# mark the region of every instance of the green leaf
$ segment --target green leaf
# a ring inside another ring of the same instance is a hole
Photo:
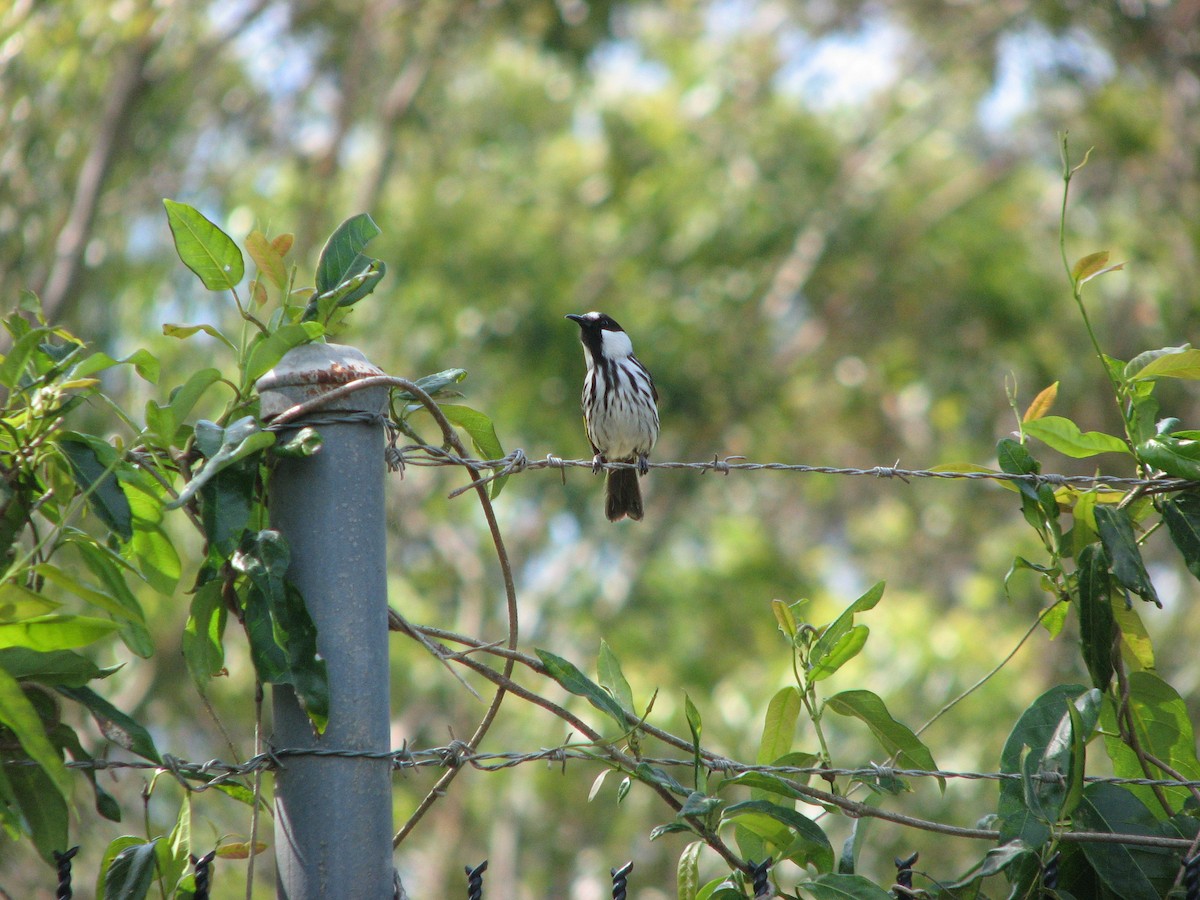
[[[19,680],[28,680],[47,685],[63,685],[80,688],[90,680],[104,678],[116,671],[119,667],[101,668],[88,658],[69,650],[40,652],[21,647],[10,647],[0,650],[0,669]]]
[[[71,542],[89,570],[95,575],[105,589],[105,593],[119,604],[125,613],[117,613],[124,621],[120,633],[121,639],[131,651],[143,658],[148,658],[154,653],[154,646],[146,627],[142,607],[129,589],[122,574],[122,568],[129,569],[129,563],[103,546],[81,538]]]
[[[607,690],[622,708],[631,713],[635,710],[631,688],[623,674],[619,661],[605,640],[601,639],[600,651],[598,662],[598,674],[600,686]]]
[[[189,325],[182,325],[167,323],[162,325],[162,332],[164,336],[173,337],[180,340],[185,339],[197,333],[202,332],[216,338],[231,350],[238,352],[235,344],[215,327],[209,324]]]
[[[414,384],[431,397],[436,397],[438,393],[451,385],[459,383],[467,377],[467,370],[460,368],[453,368],[417,379]],[[394,399],[398,401],[416,401],[416,396],[409,391],[397,389],[394,393]]]
[[[854,625],[840,636],[836,644],[827,648],[820,658],[813,663],[807,674],[809,682],[816,682],[824,679],[835,673],[841,666],[859,654],[866,642],[869,635],[869,628],[864,625]]]
[[[677,900],[696,900],[700,886],[699,869],[699,857],[701,852],[706,845],[703,841],[693,841],[687,845],[681,854],[677,866]]]
[[[177,499],[166,505],[165,509],[174,509],[184,505],[211,479],[221,471],[242,459],[261,452],[275,443],[276,437],[273,432],[263,431],[253,416],[247,416],[223,428],[212,423],[197,423],[197,445],[208,458],[204,466],[188,483]],[[207,426],[203,432],[209,436],[201,443],[202,426]],[[212,444],[218,441],[219,445],[213,451]]]
[[[328,291],[316,294],[310,298],[302,316],[302,322],[316,321],[326,328],[334,322],[334,313],[338,310],[350,307],[373,292],[386,273],[386,265],[381,260],[369,259],[366,267]]]
[[[98,518],[124,541],[129,541],[133,535],[130,503],[113,472],[121,463],[113,446],[93,436],[66,432],[58,438],[57,444],[69,461],[80,491],[89,491],[88,502]]]
[[[1123,900],[1155,900],[1166,895],[1178,870],[1178,862],[1174,852],[1167,849],[1116,844],[1083,843],[1082,848],[1085,857],[1107,888]],[[1084,800],[1076,814],[1077,827],[1088,831],[1156,836],[1160,834],[1157,820],[1135,795],[1122,786],[1098,783],[1089,785],[1084,791]]]
[[[470,437],[474,448],[484,460],[498,460],[504,457],[504,451],[497,437],[492,421],[485,415],[466,406],[450,404],[441,404],[440,409],[449,421],[465,430]],[[491,496],[494,500],[499,494],[507,480],[508,476],[495,479],[492,483]]]
[[[121,822],[121,811],[119,802],[100,785],[96,776],[96,769],[85,767],[81,771],[93,788],[96,810],[101,816],[115,822]],[[59,723],[49,734],[53,742],[70,752],[75,761],[92,762],[96,759],[83,748],[75,731],[63,723]]]
[[[858,875],[826,874],[814,880],[800,883],[797,887],[806,891],[816,900],[892,900],[893,895],[883,889],[863,876]]]
[[[240,282],[244,274],[244,262],[241,253],[231,238],[193,207],[164,198],[164,204],[177,252],[182,262],[200,278],[206,288],[214,291],[231,290]]]
[[[35,761],[45,773],[62,799],[68,802],[71,796],[71,780],[60,754],[47,738],[45,726],[37,711],[26,695],[17,679],[0,668],[0,722],[11,731],[29,758]]]
[[[799,691],[793,685],[781,689],[774,695],[768,705],[756,761],[757,765],[770,765],[792,749],[796,726],[802,706],[802,699]]]
[[[1128,720],[1132,722],[1140,748],[1146,753],[1161,761],[1185,780],[1200,780],[1200,762],[1197,758],[1194,730],[1187,703],[1171,685],[1149,672],[1131,672],[1128,678]],[[1117,776],[1135,778],[1146,777],[1135,751],[1119,739],[1113,707],[1109,702],[1101,715],[1105,738],[1105,745]],[[1162,787],[1161,791],[1176,808],[1180,808],[1191,799],[1186,788]],[[1148,787],[1138,785],[1130,788],[1145,803],[1158,808],[1158,800]]]
[[[248,353],[244,376],[244,384],[250,385],[277,365],[286,353],[293,348],[316,340],[324,334],[324,328],[314,321],[284,325],[268,335],[259,334],[252,343]]]
[[[1200,440],[1176,434],[1164,434],[1151,437],[1137,446],[1137,457],[1150,467],[1158,469],[1171,476],[1189,480],[1200,480]],[[1182,432],[1183,435],[1194,434],[1191,432]]]
[[[373,261],[360,252],[371,241],[382,232],[367,213],[361,213],[346,220],[331,234],[319,256],[316,277],[316,289],[318,294],[325,293],[365,270]]]
[[[1047,691],[1025,710],[1010,733],[1001,754],[1000,769],[1003,773],[1025,775],[1022,762],[1026,757],[1042,759],[1066,712],[1067,704],[1087,691],[1082,685],[1062,685]],[[1048,840],[1050,833],[1049,828],[1035,816],[1028,806],[1023,782],[1006,779],[1000,782],[999,791],[1000,840],[1005,843],[1020,838],[1028,846],[1036,850]]]
[[[1155,589],[1146,569],[1134,535],[1132,523],[1127,510],[1110,505],[1098,505],[1095,510],[1097,529],[1112,566],[1112,573],[1121,585],[1144,599],[1161,607]]]
[[[84,646],[109,635],[119,628],[118,624],[106,619],[68,615],[47,615],[11,623],[0,624],[0,648],[11,647],[24,647],[40,651],[50,651]]]
[[[896,756],[900,767],[928,770],[933,770],[937,767],[929,750],[909,728],[893,718],[887,710],[883,700],[873,693],[865,690],[851,690],[834,695],[825,701],[826,708],[840,715],[858,718],[865,723],[888,754]],[[939,781],[944,787],[944,778]]]
[[[885,582],[878,582],[841,612],[833,622],[827,626],[813,646],[809,656],[810,662],[809,681],[818,681],[831,675],[843,664],[857,654],[864,644],[869,632],[864,626],[858,626],[858,633],[851,633],[855,615],[873,609],[882,598],[885,588]]]
[[[1071,814],[1079,801],[1083,787],[1083,777],[1086,766],[1085,746],[1098,720],[1102,694],[1093,688],[1064,706],[1065,711],[1041,752],[1027,755],[1022,766],[1024,796],[1027,808],[1045,823],[1052,825]]]
[[[50,333],[52,329],[44,328],[35,328],[24,335],[16,341],[0,363],[0,385],[12,391],[16,389],[30,359]]]
[[[228,613],[222,594],[222,581],[214,579],[201,586],[192,597],[189,616],[182,637],[182,649],[186,665],[194,681],[202,687],[224,668],[223,635]]]
[[[236,551],[250,522],[257,501],[255,493],[259,474],[259,464],[257,458],[247,458],[221,468],[199,491],[201,523],[211,551],[215,551],[221,558],[227,558]]]
[[[15,583],[7,582],[0,585],[0,624],[6,624],[51,613],[62,605]]]
[[[1024,445],[1010,438],[1002,438],[997,445],[997,459],[1002,471],[1009,474],[1034,474],[1040,470],[1040,465],[1031,455]]]
[[[1131,454],[1130,449],[1126,442],[1115,436],[1096,431],[1081,432],[1077,425],[1069,419],[1057,416],[1045,416],[1036,420],[1027,422],[1022,426],[1025,433],[1042,441],[1059,452],[1073,458],[1085,458],[1108,452]]]
[[[8,787],[18,809],[22,826],[29,835],[38,853],[48,865],[55,866],[53,852],[65,850],[68,842],[69,805],[62,795],[59,787],[42,768],[34,766],[5,766],[0,771],[0,776],[7,780]]]
[[[288,286],[288,276],[286,266],[282,255],[274,245],[259,230],[252,230],[245,240],[246,250],[254,261],[261,275],[266,277],[276,288],[283,290]]]
[[[144,900],[153,885],[157,869],[157,859],[156,848],[159,838],[149,842],[133,844],[121,850],[106,868],[104,883],[104,900]]]
[[[91,604],[98,607],[123,620],[140,622],[144,624],[144,617],[140,608],[130,609],[123,602],[108,594],[82,583],[54,565],[46,563],[35,567],[36,573],[47,581],[58,586]]]
[[[1173,496],[1162,504],[1163,519],[1173,542],[1181,554],[1187,568],[1196,578],[1200,579],[1200,495],[1192,491]]]
[[[1080,638],[1083,657],[1094,686],[1103,691],[1107,689],[1114,672],[1114,643],[1117,633],[1112,611],[1111,591],[1108,561],[1100,544],[1089,544],[1079,554],[1077,560],[1077,582],[1078,592],[1077,605],[1080,623]]]
[[[290,552],[285,540],[277,531],[266,530],[246,535],[232,561],[233,568],[247,576],[244,610],[244,623],[257,676],[266,683],[291,685],[318,733],[323,732],[329,716],[329,692],[327,666],[317,649],[317,630],[301,594],[285,576],[290,560]]]
[[[320,451],[323,445],[323,438],[318,430],[310,426],[306,426],[293,433],[281,444],[277,443],[272,451],[275,456],[289,458],[307,458],[313,456]]]
[[[1150,351],[1140,354],[1127,364],[1124,371],[1125,377],[1128,381],[1146,380],[1165,377],[1177,378],[1189,380],[1200,380],[1200,351],[1185,345]]]
[[[985,878],[1002,873],[1014,864],[1037,860],[1036,854],[1022,841],[1018,839],[988,850],[982,862],[973,868],[968,876],[946,886],[947,890],[962,890]]]
[[[60,685],[56,690],[61,694],[80,703],[89,710],[101,731],[106,738],[119,746],[155,763],[161,763],[162,760],[151,736],[145,728],[129,716],[118,709],[87,687],[74,688]]]
[[[830,872],[834,864],[834,852],[827,836],[815,822],[793,809],[763,800],[748,800],[730,806],[723,812],[722,822],[734,822],[744,819],[752,821],[751,814],[765,816],[784,825],[790,834],[787,842],[778,846],[785,851],[788,858],[800,865],[812,864],[820,871]]]
[[[626,714],[618,702],[609,693],[586,677],[578,668],[568,661],[548,651],[535,648],[535,653],[553,679],[569,692],[586,699],[596,708],[613,718],[622,729],[628,726]]]

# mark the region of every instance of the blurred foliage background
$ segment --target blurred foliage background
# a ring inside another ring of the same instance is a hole
[[[535,457],[588,455],[577,402],[584,367],[570,313],[602,308],[623,323],[659,385],[664,429],[656,460],[704,460],[719,456],[845,466],[991,464],[995,440],[1014,429],[1009,387],[1021,408],[1048,383],[1061,381],[1057,411],[1088,429],[1117,430],[1120,421],[1071,299],[1058,248],[1061,130],[1093,157],[1072,188],[1068,256],[1108,248],[1127,268],[1089,288],[1090,310],[1106,352],[1119,357],[1190,339],[1199,322],[1200,4],[1192,2],[825,2],[557,0],[204,0],[13,0],[0,15],[0,298],[11,308],[23,288],[38,291],[50,316],[116,357],[146,345],[165,359],[163,382],[107,385],[134,411],[222,353],[219,345],[162,337],[161,322],[233,323],[233,304],[203,292],[173,255],[160,198],[193,203],[240,241],[253,228],[294,233],[306,284],[322,237],[352,213],[368,211],[385,232],[371,247],[390,272],[343,337],[390,373],[412,377],[462,364],[467,402],[491,415],[503,442]],[[658,689],[652,721],[684,735],[683,692],[700,708],[710,749],[752,761],[767,699],[791,674],[769,601],[811,598],[811,621],[824,622],[875,580],[888,580],[865,654],[838,676],[838,687],[870,687],[914,729],[1008,655],[1048,599],[1028,575],[1003,583],[1014,555],[1038,553],[1013,496],[989,484],[659,471],[646,480],[647,521],[613,526],[604,521],[599,480],[546,470],[512,479],[498,507],[517,571],[523,648],[546,647],[591,671],[601,637],[610,642],[643,704]],[[668,812],[641,788],[618,807],[614,780],[586,803],[596,770],[577,765],[464,774],[395,857],[413,897],[456,896],[465,865],[489,858],[489,898],[603,897],[610,867],[634,859],[633,897],[671,897],[681,837],[647,838]],[[462,475],[425,468],[391,482],[391,602],[414,620],[497,640],[504,634],[502,585],[476,507],[444,498]],[[113,702],[153,728],[159,747],[187,759],[251,755],[253,672],[236,636],[208,716],[185,673],[177,646],[188,603],[146,597],[161,651],[107,681]],[[1069,631],[1053,643],[1039,631],[1005,669],[923,735],[942,767],[991,771],[1018,711],[1049,686],[1087,678]],[[394,745],[437,746],[468,734],[483,709],[410,640],[393,638]],[[1197,687],[1195,581],[1163,563],[1154,572],[1167,608],[1144,613],[1158,648],[1161,675],[1189,697]],[[920,850],[922,868],[949,879],[987,848],[872,823],[860,871],[885,884],[895,856]],[[944,797],[924,782],[900,801],[904,811],[969,826],[995,808],[995,786],[952,782]],[[562,723],[510,698],[482,750],[534,750],[566,739]],[[79,881],[118,828],[139,832],[142,780],[126,773],[115,787],[126,802],[126,825],[96,824],[81,801]],[[27,848],[0,844],[0,886],[11,896],[51,896],[52,875]],[[193,812],[213,839],[249,831],[245,808],[205,793]],[[855,766],[879,755],[852,725],[835,731],[835,761]],[[427,771],[395,779],[399,824],[435,778]],[[1198,427],[1195,390],[1168,385],[1163,411]],[[244,863],[219,862],[216,896],[242,896]],[[161,786],[147,813],[166,829],[180,799]],[[1047,471],[1092,472],[1043,448]],[[272,895],[269,861],[260,866],[256,895]],[[106,409],[77,412],[103,429]]]

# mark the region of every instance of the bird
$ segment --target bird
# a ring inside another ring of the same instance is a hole
[[[608,520],[614,522],[627,516],[632,520],[642,520],[644,511],[637,476],[648,473],[650,453],[659,435],[658,394],[651,374],[633,353],[632,341],[622,327],[608,315],[593,311],[582,314],[569,314],[565,317],[578,323],[587,367],[581,401],[587,434],[593,450],[593,472],[599,473],[606,462],[635,462],[637,467],[610,470],[606,479],[605,513]]]

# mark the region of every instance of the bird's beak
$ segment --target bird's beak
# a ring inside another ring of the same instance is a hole
[[[578,323],[582,323],[584,317],[582,315],[574,314],[568,314],[564,317]]]

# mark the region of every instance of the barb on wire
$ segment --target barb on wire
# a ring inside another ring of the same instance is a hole
[[[952,471],[936,469],[909,469],[900,467],[898,459],[894,465],[863,468],[774,462],[751,462],[740,456],[715,457],[711,460],[692,462],[671,461],[649,462],[649,468],[721,473],[765,471],[900,479],[907,484],[916,479],[971,480],[1089,488],[1140,488],[1158,491],[1175,491],[1197,486],[1197,482],[1166,476],[1149,478],[1106,475],[1069,475],[1050,473],[1019,474],[996,471]],[[550,454],[541,459],[532,459],[519,447],[501,459],[484,460],[460,456],[443,448],[429,445],[408,445],[397,450],[404,465],[425,466],[468,466],[478,470],[492,470],[489,474],[457,489],[448,496],[452,498],[504,476],[542,469],[558,469],[564,473],[567,468],[595,468],[593,459],[569,459]],[[635,469],[638,463],[609,461],[599,465],[604,470]]]

